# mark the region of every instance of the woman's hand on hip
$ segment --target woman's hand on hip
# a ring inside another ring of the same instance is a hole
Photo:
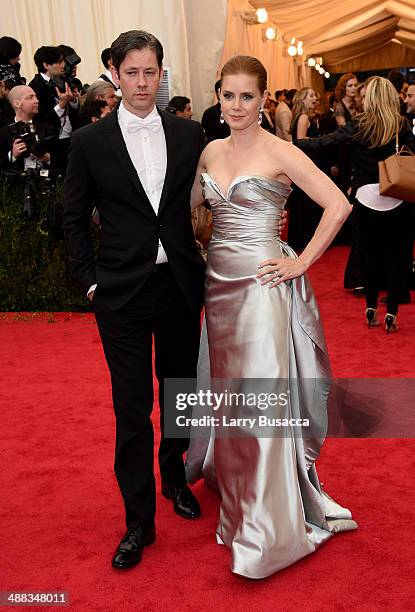
[[[287,258],[270,259],[264,260],[259,264],[257,278],[261,279],[261,285],[265,285],[268,284],[269,288],[275,287],[283,282],[296,278],[305,273],[307,269],[307,265],[302,261],[300,257],[296,258],[285,257]]]

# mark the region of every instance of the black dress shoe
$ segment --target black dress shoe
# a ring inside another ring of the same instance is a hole
[[[154,524],[147,528],[140,526],[134,529],[127,530],[114,555],[112,561],[112,567],[119,569],[128,569],[140,563],[142,556],[143,548],[154,543],[156,539],[155,525]]]
[[[162,494],[165,498],[173,500],[173,505],[175,513],[183,518],[192,519],[198,518],[201,514],[199,503],[191,491],[188,486],[184,485],[180,487],[163,484],[162,487]]]

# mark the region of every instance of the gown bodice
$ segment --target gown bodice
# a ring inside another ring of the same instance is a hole
[[[236,177],[230,185],[225,195],[212,176],[207,173],[202,173],[201,178],[204,196],[211,205],[213,221],[213,239],[249,241],[274,240],[278,234],[278,223],[288,197],[291,192],[291,187],[284,183],[267,177],[251,175],[244,175]]]

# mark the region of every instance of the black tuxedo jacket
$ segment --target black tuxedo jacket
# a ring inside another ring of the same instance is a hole
[[[24,170],[24,156],[20,155],[13,164],[9,158],[9,152],[11,151],[13,143],[13,137],[9,124],[0,128],[0,170],[5,171],[15,170],[22,171]],[[56,151],[58,144],[58,140],[56,136],[56,130],[50,125],[39,122],[36,116],[33,121],[37,135],[42,140],[46,139],[46,149],[51,155],[51,162],[50,166],[53,170],[55,166]]]
[[[52,125],[55,129],[58,135],[59,135],[61,127],[61,119],[56,113],[54,109],[57,103],[56,98],[56,92],[55,88],[49,85],[42,76],[38,72],[29,84],[30,87],[34,90],[39,101],[39,110],[38,117],[39,121]],[[73,129],[76,129],[79,111],[68,103],[67,110],[71,124]]]
[[[199,157],[204,145],[204,136],[199,123],[179,118],[166,112],[160,111],[167,147],[167,169],[158,211],[156,215],[140,181],[129,155],[118,122],[117,110],[103,119],[80,129],[72,137],[65,183],[64,208],[64,228],[75,275],[85,294],[93,283],[99,284],[94,298],[112,310],[119,309],[140,289],[154,268],[160,238],[173,273],[192,309],[199,310],[203,304],[204,262],[197,250],[191,222],[190,195]],[[90,235],[90,220],[93,203],[98,207],[101,226],[99,249],[95,260]]]

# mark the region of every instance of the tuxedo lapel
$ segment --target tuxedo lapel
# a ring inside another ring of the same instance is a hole
[[[157,109],[161,117],[166,140],[167,158],[167,162],[166,173],[158,211],[158,216],[161,213],[166,203],[175,173],[176,167],[178,144],[176,137],[175,128],[174,124],[169,113],[161,111]]]
[[[147,213],[149,217],[154,218],[155,214],[154,210],[142,185],[135,168],[130,157],[124,141],[118,121],[117,111],[115,109],[106,119],[102,120],[106,122],[105,128],[106,136],[118,160],[135,188],[139,193],[144,204],[143,208]]]

